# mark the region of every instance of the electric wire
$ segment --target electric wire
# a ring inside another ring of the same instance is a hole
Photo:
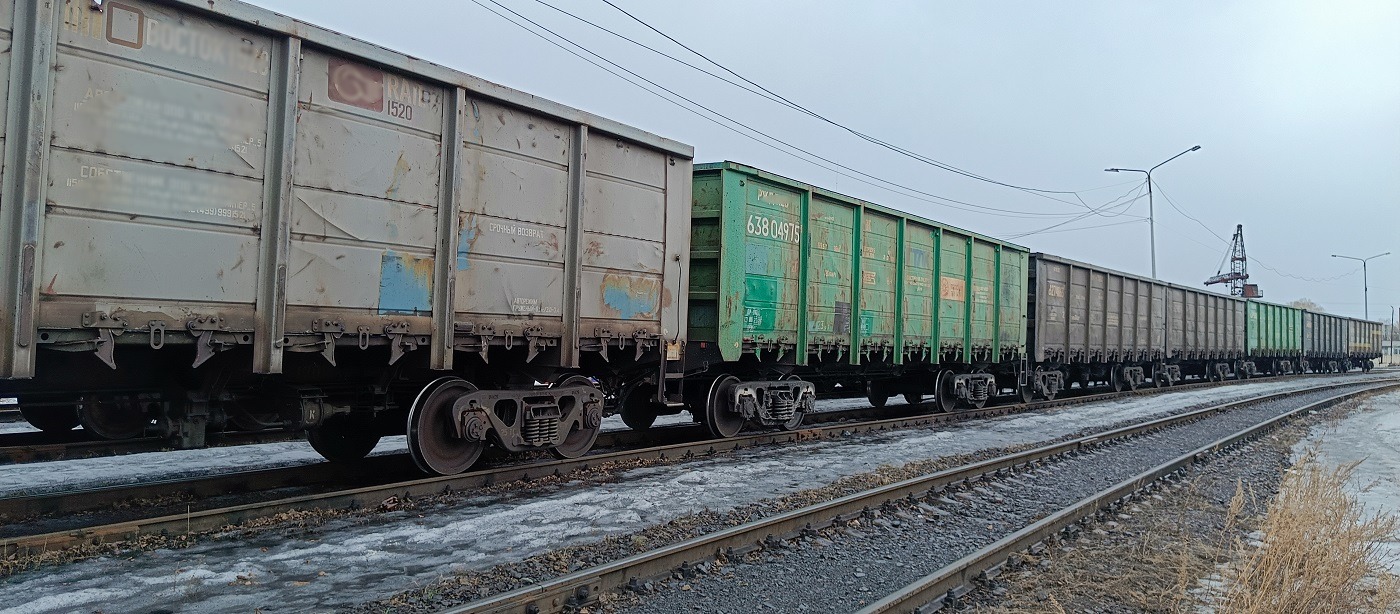
[[[509,17],[479,0],[472,0],[475,4],[543,40],[611,74],[698,116],[756,142],[839,175],[910,198],[956,209],[1005,217],[1060,217],[1076,215],[1071,213],[1030,212],[1004,209],[952,199],[920,190],[858,170],[797,146],[729,117],[653,81],[561,35],[495,0],[484,0],[559,39],[557,41]],[[581,54],[562,43],[567,44],[615,68],[615,70]],[[648,87],[617,72],[621,71],[652,86]],[[784,149],[784,147],[804,154],[807,158]],[[666,97],[661,91],[676,98]],[[694,106],[687,106],[676,99]],[[850,172],[843,172],[831,166]]]
[[[811,110],[742,75],[682,42],[622,8],[610,0],[601,1],[643,26],[718,68],[778,99],[790,107],[828,124],[850,133],[862,139],[937,168],[973,179],[1030,193],[1044,196],[1048,194],[1074,194],[1082,207],[1092,208],[1078,196],[1078,191],[1052,190],[1026,187],[997,180],[965,170],[885,141],[835,121]],[[1055,201],[1076,204],[1062,199],[1050,198]],[[544,0],[535,0],[543,4]]]
[[[1349,277],[1361,271],[1359,267],[1347,273],[1329,277],[1318,278],[1296,275],[1282,271],[1260,260],[1255,256],[1251,256],[1249,261],[1279,276],[1314,283],[1325,283]],[[1228,246],[1233,242],[1225,239],[1200,220],[1189,214],[1176,204],[1172,198],[1161,187],[1159,183],[1152,183],[1167,201],[1169,205],[1181,215],[1194,222],[1217,239]]]
[[[1088,212],[1079,214],[1073,218],[1039,229],[1012,235],[1010,239],[1018,239],[1030,236],[1054,232],[1058,228],[1085,218],[1091,215],[1098,214],[1104,217],[1117,217],[1126,215],[1127,208],[1146,196],[1146,181],[1140,183],[1134,188],[1096,209],[1092,209]],[[1126,202],[1113,204],[1135,193],[1138,194]],[[1112,214],[1104,214],[1103,211],[1110,211],[1116,209],[1123,209],[1122,211]],[[1145,220],[1146,218],[1139,216],[1132,216],[1139,220]]]

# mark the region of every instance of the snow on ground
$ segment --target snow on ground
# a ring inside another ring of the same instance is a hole
[[[0,497],[39,493],[62,489],[79,489],[203,475],[321,463],[323,458],[303,441],[143,453],[101,458],[68,460],[0,466]],[[384,437],[372,454],[402,453],[407,450],[405,436]],[[818,411],[833,411],[868,405],[864,399],[835,399],[818,403]],[[693,420],[687,411],[676,415],[659,417],[655,425],[692,424]],[[24,432],[36,430],[22,423],[0,423],[0,432]],[[626,429],[619,416],[611,416],[602,423],[605,431]]]
[[[82,489],[223,473],[319,463],[325,460],[304,441],[143,453],[106,457],[17,464],[0,466],[0,498],[58,490]],[[407,449],[405,436],[384,437],[372,454],[401,453]]]
[[[1392,515],[1400,513],[1400,391],[1369,398],[1355,411],[1342,420],[1315,428],[1311,437],[1294,446],[1295,455],[1300,455],[1307,449],[1317,449],[1319,461],[1333,467],[1360,462],[1355,470],[1352,488],[1369,515]],[[1400,574],[1400,542],[1391,542],[1384,547],[1390,560],[1392,573]]]
[[[1129,418],[1169,413],[1203,403],[1245,398],[1317,384],[1311,380],[1251,383],[1222,389],[1205,389],[1066,407],[1041,413],[1027,413],[933,429],[909,429],[882,434],[757,449],[674,465],[631,470],[616,484],[578,488],[569,483],[548,490],[473,499],[449,507],[341,521],[312,534],[269,532],[253,538],[203,543],[186,550],[164,550],[118,558],[105,557],[46,570],[22,573],[0,582],[9,604],[25,604],[0,612],[33,613],[104,609],[135,611],[182,608],[210,612],[325,610],[388,596],[458,570],[482,569],[570,545],[631,532],[706,508],[721,510],[829,483],[841,477],[910,461],[1042,441]],[[240,455],[255,456],[242,446]]]
[[[26,422],[21,421],[19,422],[0,422],[0,434],[10,433],[35,432],[39,430],[31,426]]]

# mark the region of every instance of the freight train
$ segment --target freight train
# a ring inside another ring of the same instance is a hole
[[[384,435],[406,433],[412,458],[424,471],[450,475],[470,468],[487,446],[576,457],[590,450],[606,412],[616,411],[633,428],[647,428],[659,415],[689,412],[721,438],[750,427],[798,428],[820,393],[856,389],[879,407],[896,394],[950,411],[1005,395],[1052,398],[1067,388],[1105,382],[1117,388],[1288,372],[1368,369],[1377,353],[1378,324],[1226,297],[1059,258],[733,163],[694,165],[687,145],[235,1],[173,0],[0,0],[5,96],[0,198],[0,396],[16,396],[26,420],[46,431],[83,427],[108,439],[159,433],[181,447],[201,446],[211,430],[284,425],[305,429],[312,447],[333,461],[363,457]]]

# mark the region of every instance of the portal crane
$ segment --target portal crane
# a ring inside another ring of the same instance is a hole
[[[1226,255],[1230,262],[1230,269],[1228,273],[1224,272],[1224,259],[1216,274],[1204,282],[1207,286],[1217,284],[1230,284],[1230,295],[1248,298],[1258,298],[1262,297],[1256,284],[1250,284],[1246,283],[1249,278],[1246,252],[1245,248],[1242,223],[1236,229],[1230,248]]]

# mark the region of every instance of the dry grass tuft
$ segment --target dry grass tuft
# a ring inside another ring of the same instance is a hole
[[[1271,503],[1260,528],[1260,543],[1254,546],[1237,539],[1226,581],[1212,596],[1216,611],[1225,614],[1300,614],[1346,612],[1388,612],[1400,607],[1400,578],[1390,574],[1381,544],[1400,539],[1400,516],[1367,515],[1357,497],[1347,490],[1357,464],[1327,469],[1308,454],[1285,476],[1279,493]]]

